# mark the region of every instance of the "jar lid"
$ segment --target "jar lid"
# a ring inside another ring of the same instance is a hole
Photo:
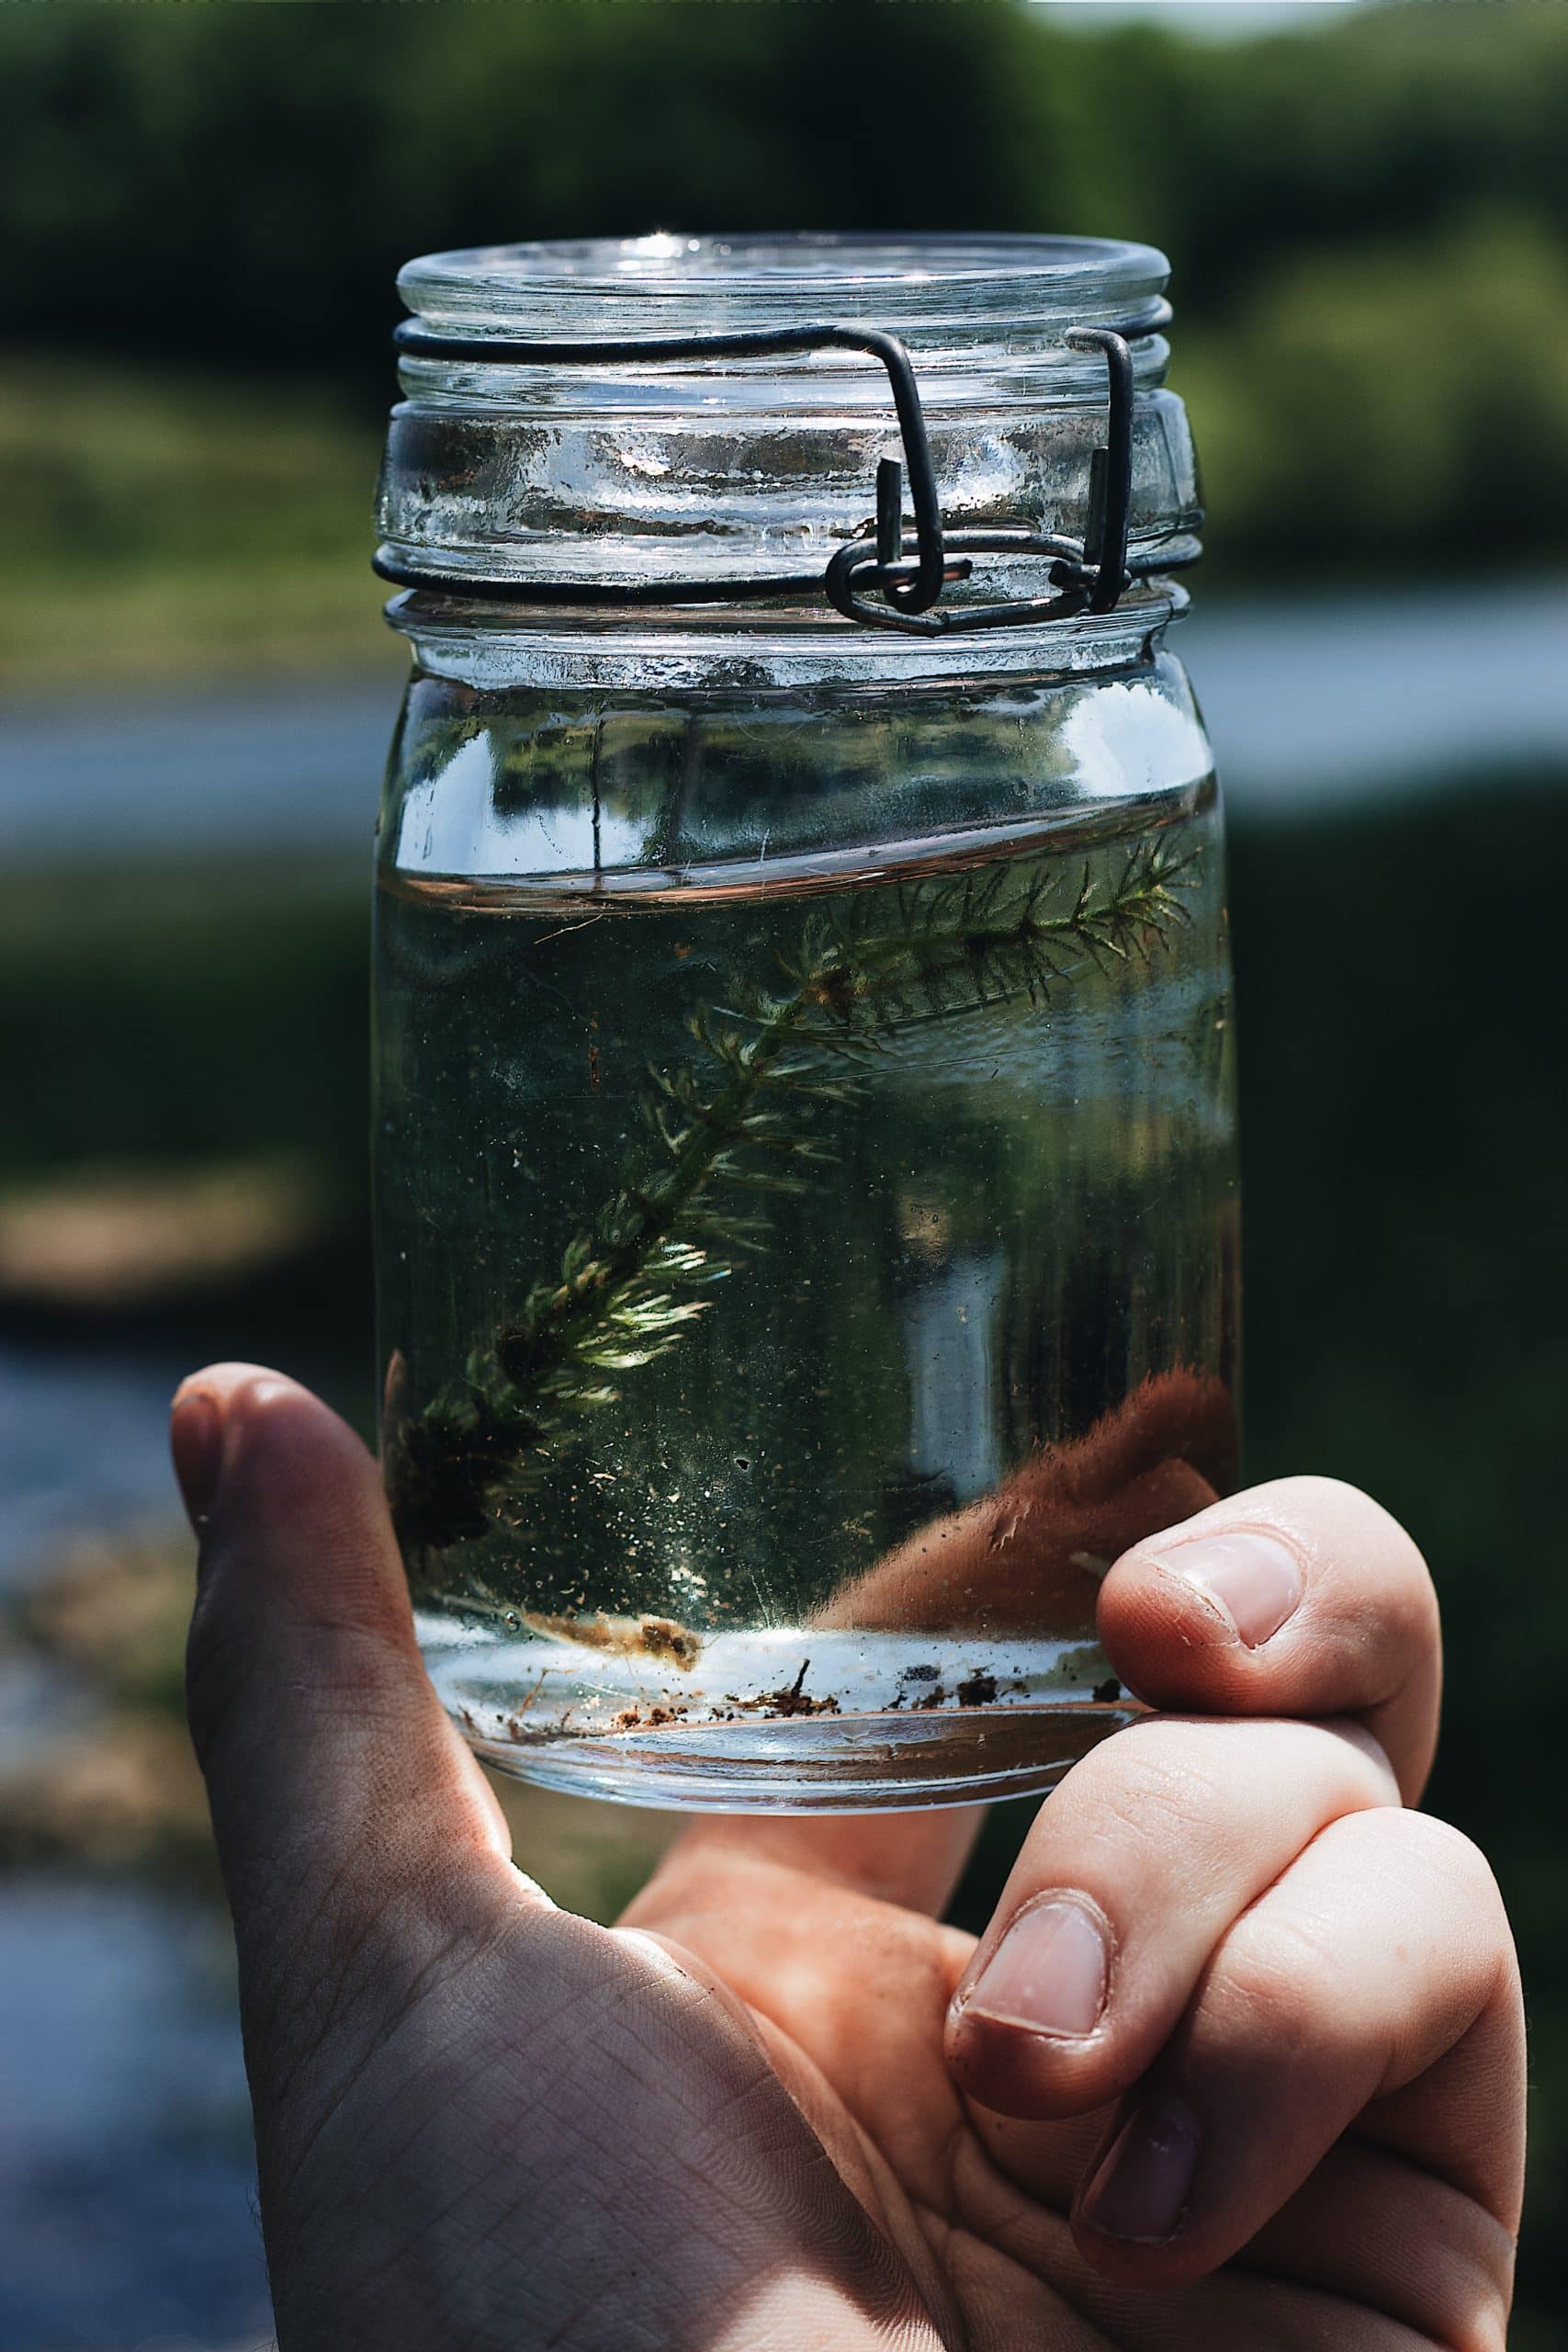
[[[476,599],[683,602],[773,594],[828,602],[822,582],[835,554],[863,542],[855,576],[898,583],[882,601],[921,608],[908,577],[926,554],[918,441],[930,448],[930,494],[951,555],[940,625],[967,626],[996,597],[1062,602],[1063,548],[1084,554],[1105,527],[1109,376],[1122,364],[1127,554],[1111,595],[1193,558],[1201,513],[1193,452],[1181,402],[1164,389],[1167,260],[1151,247],[1111,241],[1051,237],[656,237],[476,248],[412,261],[398,281],[413,318],[402,333],[402,402],[394,410],[379,498],[384,576]]]

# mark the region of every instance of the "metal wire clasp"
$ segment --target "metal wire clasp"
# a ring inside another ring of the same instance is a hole
[[[910,368],[912,431],[898,402],[900,424],[914,496],[916,562],[904,555],[910,537],[903,526],[903,468],[897,459],[883,458],[877,469],[875,530],[837,551],[827,568],[825,590],[838,611],[865,625],[932,635],[1036,623],[1112,610],[1134,576],[1128,555],[1134,384],[1131,341],[1169,322],[1169,307],[1162,302],[1158,314],[1134,328],[1088,327],[1069,330],[1066,339],[1072,348],[1102,352],[1108,372],[1108,416],[1105,443],[1091,453],[1088,528],[1084,541],[1020,526],[945,533],[934,497],[922,501],[921,485],[932,474],[929,443]],[[1055,595],[933,611],[942,582],[970,577],[972,554],[1039,555],[1054,559],[1049,574]],[[874,587],[887,601],[880,606],[867,602],[861,590]],[[922,509],[930,507],[935,523],[922,523]]]
[[[1192,550],[1129,557],[1134,377],[1131,343],[1168,324],[1171,310],[1163,300],[1137,323],[1070,329],[1065,339],[1073,349],[1101,352],[1108,375],[1106,440],[1091,453],[1088,526],[1083,541],[1019,525],[949,532],[944,526],[923,408],[910,356],[899,339],[876,330],[825,322],[749,334],[582,342],[478,339],[431,334],[409,321],[394,332],[397,347],[412,356],[461,359],[466,365],[604,364],[803,354],[824,348],[849,348],[876,358],[887,373],[904,455],[877,464],[874,527],[834,552],[824,573],[627,583],[539,582],[456,574],[403,564],[379,551],[373,563],[379,575],[400,585],[516,601],[633,605],[767,599],[823,592],[839,613],[861,625],[930,636],[1036,623],[1112,610],[1134,577],[1196,560]],[[944,586],[971,577],[974,555],[1048,556],[1053,595],[936,609]],[[907,475],[913,529],[903,520]]]

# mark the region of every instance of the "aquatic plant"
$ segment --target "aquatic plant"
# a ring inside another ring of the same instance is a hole
[[[1075,894],[1065,876],[1001,864],[906,885],[895,894],[895,922],[852,893],[807,915],[795,951],[777,959],[784,989],[759,989],[735,1007],[700,1006],[688,1019],[694,1058],[673,1069],[653,1069],[643,1112],[649,1139],[592,1222],[570,1238],[558,1269],[530,1286],[516,1315],[468,1360],[463,1388],[447,1390],[388,1430],[389,1488],[400,1535],[411,1557],[523,1521],[528,1494],[576,1442],[593,1416],[620,1398],[619,1380],[666,1355],[711,1303],[703,1295],[767,1239],[766,1214],[744,1214],[728,1196],[800,1192],[829,1151],[818,1132],[821,1116],[853,1095],[859,1064],[910,1021],[973,1010],[1023,995],[1043,1006],[1084,956],[1101,967],[1145,959],[1187,916],[1179,896],[1192,860],[1154,842],[1136,849],[1119,874],[1097,888],[1088,867]]]

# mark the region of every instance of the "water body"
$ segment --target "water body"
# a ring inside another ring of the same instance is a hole
[[[1551,579],[1411,592],[1340,594],[1205,605],[1200,584],[1194,613],[1171,638],[1198,684],[1230,802],[1242,815],[1339,808],[1369,792],[1431,792],[1483,765],[1568,763],[1568,699],[1561,689],[1562,650],[1568,641],[1568,581]],[[397,696],[390,673],[316,686],[288,679],[270,689],[227,688],[175,698],[70,696],[46,707],[19,702],[0,718],[0,846],[10,866],[80,857],[85,841],[104,859],[366,854]]]
[[[109,1356],[85,1350],[56,1350],[0,1340],[0,1599],[22,1587],[41,1564],[81,1532],[168,1521],[176,1510],[165,1435],[170,1397],[189,1364],[171,1353],[129,1351]]]
[[[256,2343],[268,2324],[268,2300],[254,2199],[248,2114],[225,1931],[209,1913],[132,1885],[10,1881],[0,1916],[0,2352],[64,2352],[64,2347],[125,2352],[133,2346],[236,2346]]]

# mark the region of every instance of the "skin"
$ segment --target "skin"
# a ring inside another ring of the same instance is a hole
[[[304,1389],[251,1366],[198,1374],[175,1400],[175,1460],[202,1544],[188,1690],[237,1935],[265,2226],[281,2352],[1220,2352],[1331,2346],[1338,2352],[1491,2352],[1504,2342],[1522,2167],[1523,2024],[1511,1938],[1487,1865],[1458,1833],[1414,1810],[1435,1744],[1439,1659],[1436,1604],[1419,1554],[1377,1505],[1333,1482],[1293,1478],[1234,1497],[1122,1555],[1101,1588],[1100,1634],[1122,1678],[1164,1711],[1093,1751],[1042,1809],[980,1948],[939,1918],[977,1825],[963,1811],[829,1820],[695,1820],[615,1929],[563,1914],[512,1861],[497,1804],[423,1678],[375,1466],[355,1437]],[[1110,1940],[1105,2005],[1087,2032],[1042,2030],[1052,1983],[990,2013],[975,1978],[1010,1923],[1055,1902]],[[1273,1535],[1296,1564],[1300,1601],[1278,1630],[1250,1646],[1183,1568],[1187,1544],[1238,1528]],[[1129,2115],[1164,2147],[1164,2218],[1095,2177]]]

